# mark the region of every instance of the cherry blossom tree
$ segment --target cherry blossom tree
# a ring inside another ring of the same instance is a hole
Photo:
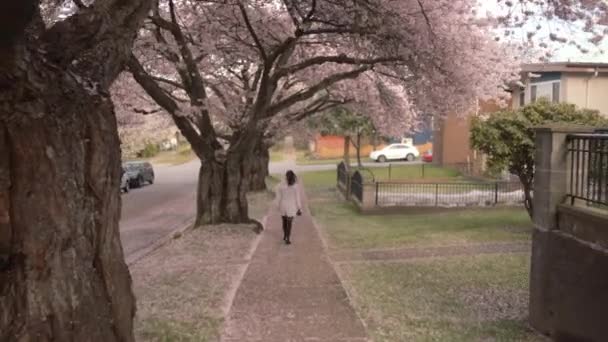
[[[132,78],[129,73],[122,73],[112,86],[110,90],[115,107],[119,137],[121,142],[121,151],[124,157],[136,157],[138,152],[142,150],[149,143],[159,144],[168,139],[175,137],[176,128],[170,116],[150,98],[147,95]]]
[[[219,2],[207,1],[160,1],[139,41],[129,64],[129,70],[150,96],[170,114],[202,162],[199,178],[197,223],[248,222],[246,196],[253,153],[272,123],[288,123],[340,105],[357,112],[368,113],[377,128],[387,134],[402,133],[419,122],[422,113],[464,112],[470,109],[476,99],[504,96],[499,84],[517,74],[517,61],[489,35],[490,22],[478,19],[474,11],[475,1],[419,0],[392,1],[380,0],[243,1],[233,0]],[[220,138],[228,141],[226,149],[220,142]]]
[[[133,341],[132,329],[135,306],[128,269],[124,261],[118,228],[120,209],[119,181],[120,177],[120,154],[115,115],[108,89],[123,68],[130,54],[132,42],[149,9],[150,0],[119,0],[76,1],[73,10],[61,10],[65,3],[58,1],[21,0],[0,2],[0,341]]]

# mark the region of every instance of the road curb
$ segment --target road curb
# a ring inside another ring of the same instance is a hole
[[[187,220],[176,229],[172,231],[164,236],[160,238],[148,246],[137,251],[125,257],[126,262],[129,267],[135,264],[142,259],[159,248],[163,246],[175,238],[176,234],[182,234],[189,230],[193,228],[194,224],[194,217]]]

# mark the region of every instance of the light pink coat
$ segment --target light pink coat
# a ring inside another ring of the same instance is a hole
[[[297,215],[298,210],[301,210],[301,203],[299,191],[297,183],[291,186],[289,186],[283,182],[278,188],[277,193],[278,199],[279,209],[281,216],[294,217]]]

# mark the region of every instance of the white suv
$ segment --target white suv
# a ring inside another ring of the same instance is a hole
[[[380,150],[374,151],[370,154],[370,158],[375,161],[380,162],[385,162],[388,160],[400,160],[413,161],[420,156],[420,154],[417,148],[413,146],[404,144],[391,144]]]

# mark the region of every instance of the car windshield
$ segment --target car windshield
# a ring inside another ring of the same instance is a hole
[[[124,165],[124,169],[127,171],[134,171],[140,168],[141,168],[142,164],[140,163],[128,163]]]

